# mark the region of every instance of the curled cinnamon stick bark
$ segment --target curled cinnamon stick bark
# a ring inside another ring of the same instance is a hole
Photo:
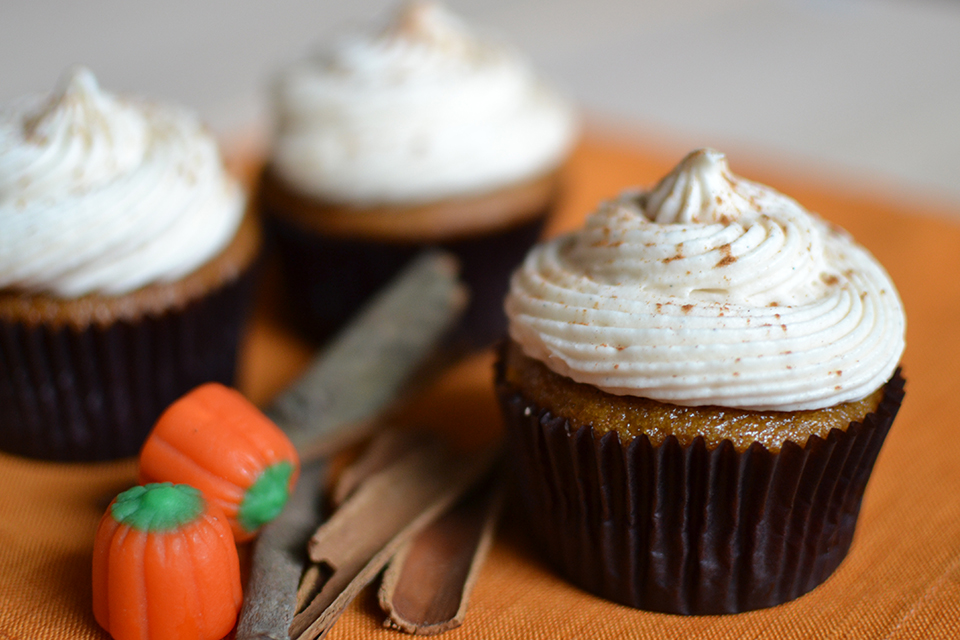
[[[457,262],[452,256],[438,252],[429,252],[419,257],[361,311],[360,315],[323,350],[305,374],[267,410],[267,414],[286,431],[303,458],[313,458],[326,455],[369,434],[375,424],[376,417],[395,401],[410,381],[411,373],[428,360],[441,338],[456,324],[467,302],[466,288],[457,281]]]
[[[236,632],[236,640],[287,640],[289,628],[295,614],[297,590],[306,560],[306,542],[320,522],[321,486],[325,465],[318,461],[304,466],[294,491],[285,508],[278,518],[264,527],[254,545],[250,573]]]
[[[305,375],[266,412],[288,433],[305,462],[326,456],[367,436],[379,416],[407,386],[411,377],[423,363],[431,361],[440,341],[461,316],[467,298],[464,287],[457,282],[457,263],[450,255],[435,252],[422,255],[364,309],[358,318],[334,339],[329,347],[318,356]],[[320,521],[319,496],[324,464],[306,464],[296,490],[283,515],[265,529],[256,543],[236,640],[286,640],[297,606],[298,588],[306,564],[305,541]],[[301,599],[311,596],[310,591],[299,591]]]
[[[390,428],[384,430],[372,439],[361,455],[340,473],[331,495],[331,503],[335,508],[340,506],[364,481],[393,464],[417,448],[428,444],[431,435],[413,431]]]
[[[314,640],[325,635],[347,605],[372,580],[403,545],[437,518],[488,471],[496,456],[495,450],[463,455],[453,454],[435,439],[417,447],[362,483],[325,524],[318,529],[309,543],[309,558],[319,566],[316,587],[307,586],[316,593],[306,607],[294,617],[289,635],[300,640]]]
[[[463,624],[470,595],[492,542],[503,499],[503,487],[497,478],[491,477],[466,495],[458,504],[402,547],[386,569],[378,594],[379,604],[388,617],[384,625],[417,635],[435,635]]]

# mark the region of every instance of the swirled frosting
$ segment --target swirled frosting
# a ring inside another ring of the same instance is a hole
[[[331,201],[363,205],[421,203],[459,195],[485,192],[542,174],[557,167],[567,155],[576,133],[576,120],[571,106],[539,80],[521,57],[508,48],[479,39],[463,23],[436,3],[416,2],[406,5],[390,26],[376,36],[354,36],[325,54],[298,63],[282,74],[276,88],[277,131],[271,162],[280,176],[299,191]]]
[[[748,409],[789,411],[822,408],[865,397],[890,379],[904,350],[905,315],[893,282],[874,258],[843,231],[803,209],[798,203],[770,188],[732,175],[722,154],[705,148],[689,155],[651,191],[627,194],[600,207],[581,230],[535,247],[513,277],[506,303],[511,338],[529,355],[558,373],[616,395],[634,395],[687,406],[715,405]]]
[[[151,283],[180,279],[219,253],[231,240],[244,213],[245,197],[237,183],[227,175],[215,141],[192,114],[175,108],[135,102],[101,91],[92,73],[82,68],[67,74],[50,98],[25,98],[0,108],[0,287],[72,298],[91,293],[119,295]]]

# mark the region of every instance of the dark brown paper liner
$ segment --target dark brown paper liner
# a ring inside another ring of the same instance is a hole
[[[91,325],[82,330],[64,326],[30,325],[0,320],[0,449],[11,453],[50,460],[101,460],[135,455],[159,415],[170,403],[200,383],[215,381],[230,385],[234,379],[237,351],[242,324],[247,315],[256,269],[256,261],[240,276],[184,306],[159,315],[146,315],[134,321],[119,320],[105,326]]]
[[[378,290],[385,285],[425,248],[438,247],[454,254],[460,260],[461,276],[470,289],[470,300],[458,333],[459,337],[474,346],[488,345],[506,332],[506,318],[502,310],[502,301],[506,294],[510,274],[539,236],[549,212],[548,207],[531,219],[511,227],[476,236],[436,243],[428,243],[355,239],[327,236],[275,216],[266,216],[267,223],[275,238],[289,299],[301,318],[302,329],[314,337],[324,338],[341,326]]]
[[[554,567],[568,580],[599,596],[639,609],[678,614],[726,614],[770,607],[798,597],[825,581],[842,561],[850,547],[865,486],[883,442],[902,401],[904,384],[899,369],[887,384],[878,410],[844,430],[833,429],[825,439],[813,435],[804,447],[788,441],[774,454],[758,443],[739,453],[727,439],[710,451],[700,437],[684,448],[673,435],[655,447],[644,434],[623,445],[615,432],[597,439],[591,426],[573,429],[568,421],[536,406],[499,378],[498,391],[505,418],[519,492],[534,540]]]

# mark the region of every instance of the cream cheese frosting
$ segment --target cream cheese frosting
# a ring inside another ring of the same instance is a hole
[[[686,406],[714,405],[746,409],[791,411],[822,408],[865,397],[890,379],[904,350],[905,314],[894,284],[878,262],[841,229],[806,211],[795,201],[770,188],[730,174],[724,154],[704,148],[689,155],[651,191],[628,193],[601,206],[587,221],[584,229],[535,247],[513,277],[506,303],[510,336],[527,355],[541,361],[557,373],[617,395],[633,395]]]
[[[138,102],[103,92],[91,72],[81,67],[65,75],[56,91],[49,97],[25,98],[0,107],[0,288],[51,294],[66,299],[93,293],[120,295],[151,283],[177,280],[213,258],[230,242],[244,214],[245,197],[238,183],[226,173],[215,141],[193,114],[176,108]]]
[[[536,77],[525,60],[509,48],[479,38],[456,17],[436,3],[420,1],[403,6],[393,23],[378,35],[358,35],[343,41],[330,51],[295,64],[280,76],[275,93],[277,120],[272,165],[283,179],[303,193],[336,202],[362,205],[423,203],[452,196],[486,192],[543,174],[557,167],[569,152],[577,131],[577,121],[571,105]]]

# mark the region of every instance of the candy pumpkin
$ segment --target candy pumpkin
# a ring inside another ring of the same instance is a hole
[[[252,538],[262,525],[274,519],[282,510],[296,481],[299,470],[299,458],[293,445],[282,431],[240,393],[217,383],[208,383],[196,388],[172,404],[160,417],[141,450],[139,473],[141,482],[168,482],[188,484],[199,489],[225,512],[238,543]]]
[[[93,557],[93,610],[97,622],[117,640],[219,640],[234,626],[241,604],[241,584],[238,553],[226,518],[220,509],[206,500],[198,490],[188,486],[165,483],[135,487],[120,494],[110,505],[101,520],[96,534]]]

